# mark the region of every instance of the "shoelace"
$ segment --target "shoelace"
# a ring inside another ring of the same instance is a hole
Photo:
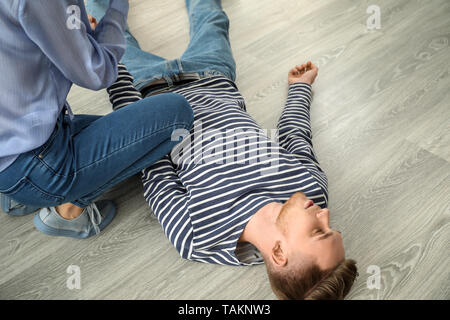
[[[100,234],[100,230],[99,226],[102,221],[102,217],[97,207],[93,202],[92,204],[87,207],[86,209],[90,220],[94,228],[96,234]]]

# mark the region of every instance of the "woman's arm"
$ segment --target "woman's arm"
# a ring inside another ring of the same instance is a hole
[[[73,5],[74,1],[66,0],[55,1],[51,0],[20,0],[18,11],[19,22],[27,35],[43,52],[48,58],[64,75],[69,80],[82,87],[94,90],[99,90],[109,86],[117,79],[117,64],[125,52],[126,42],[123,34],[125,29],[129,6],[127,0],[111,0],[110,6],[105,15],[98,25],[95,31],[91,30],[83,0],[77,0],[78,5]]]

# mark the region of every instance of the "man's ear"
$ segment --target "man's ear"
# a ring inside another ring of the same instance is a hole
[[[271,257],[273,262],[275,266],[283,267],[287,264],[288,260],[287,256],[287,252],[283,246],[281,241],[277,240],[273,248],[272,247]]]

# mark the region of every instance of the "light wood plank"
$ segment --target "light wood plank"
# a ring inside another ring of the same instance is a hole
[[[450,187],[449,93],[450,83],[450,2],[446,0],[419,0],[377,1],[382,13],[382,29],[369,32],[366,27],[367,9],[372,1],[332,0],[311,1],[303,0],[223,0],[224,6],[231,20],[231,40],[238,65],[238,85],[247,102],[249,112],[265,129],[275,128],[287,94],[287,70],[309,58],[320,65],[320,73],[314,88],[314,99],[311,112],[315,149],[329,178],[331,225],[343,233],[347,256],[358,260],[360,274],[349,299],[449,299]],[[34,229],[31,217],[14,218],[0,214],[0,299],[274,299],[263,267],[227,267],[183,261],[166,238],[158,222],[144,201],[139,178],[135,177],[118,185],[102,197],[116,200],[119,214],[100,237],[84,240],[53,238],[41,234]],[[144,49],[172,60],[181,55],[189,43],[188,21],[183,1],[133,0],[129,20],[130,27]],[[104,91],[94,92],[74,87],[69,96],[69,101],[76,113],[108,114],[112,109]],[[82,290],[68,290],[66,286],[68,265],[80,265],[82,274]],[[366,285],[369,265],[380,266],[382,278],[380,290],[369,290]]]

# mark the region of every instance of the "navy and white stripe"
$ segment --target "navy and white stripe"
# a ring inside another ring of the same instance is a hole
[[[194,111],[194,126],[188,136],[165,157],[143,172],[144,196],[161,224],[166,235],[183,258],[200,262],[230,265],[250,265],[264,262],[261,255],[252,244],[237,242],[249,219],[262,207],[274,201],[283,202],[297,192],[303,192],[318,205],[327,207],[327,178],[320,168],[313,151],[309,114],[309,107],[311,99],[311,87],[306,84],[295,84],[290,86],[288,99],[278,126],[279,142],[272,142],[249,114],[245,112],[245,102],[234,83],[223,77],[212,77],[193,82],[172,91],[182,95],[189,101]]]
[[[108,88],[107,89],[111,102],[113,106],[113,110],[116,111],[134,102],[138,101],[142,99],[142,95],[133,85],[134,78],[131,75],[126,68],[124,64],[120,63],[118,65],[118,77],[115,83]]]

